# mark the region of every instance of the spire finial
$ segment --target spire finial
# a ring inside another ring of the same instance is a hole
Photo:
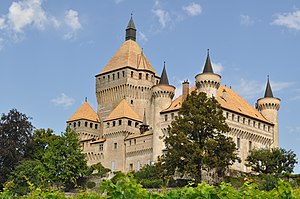
[[[264,97],[267,98],[268,97],[273,98],[273,95],[270,83],[269,79],[269,75],[267,75],[267,83]]]
[[[146,110],[144,107],[144,111],[143,122],[140,126],[140,133],[142,134],[146,132],[147,131],[149,131],[149,125],[147,125],[146,116]]]
[[[212,65],[210,59],[209,53],[209,49],[207,49],[207,56],[205,64],[203,69],[203,73],[214,73],[213,70]]]
[[[85,102],[87,102],[87,97],[85,97]]]
[[[126,33],[125,40],[128,41],[126,40],[131,40],[136,41],[136,29],[133,21],[133,17],[132,17],[133,15],[131,11],[131,16],[128,24],[126,29]]]
[[[161,76],[161,78],[159,84],[164,84],[169,85],[169,83],[166,71],[165,62],[164,60],[164,65],[163,70]]]

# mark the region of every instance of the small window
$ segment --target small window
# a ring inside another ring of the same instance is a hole
[[[103,76],[103,80],[105,80],[105,76]]]
[[[136,144],[136,139],[134,139],[134,144]]]
[[[232,113],[232,119],[234,122],[235,117],[234,113],[233,115]]]
[[[74,129],[76,126],[76,122],[73,123]]]
[[[139,171],[141,166],[140,163],[140,161],[137,161],[137,171]]]
[[[98,129],[98,124],[95,124],[95,129]]]
[[[133,166],[132,162],[129,166],[129,170],[132,171],[133,171]]]
[[[117,149],[117,143],[114,143],[114,149]]]
[[[245,124],[245,118],[243,118],[243,124]]]
[[[130,103],[133,104],[133,100],[132,99]]]
[[[171,114],[171,118],[173,121],[174,117],[174,113]]]
[[[132,126],[132,121],[128,120],[128,126]]]
[[[156,80],[156,84],[160,83],[158,82],[160,81]]]
[[[115,78],[115,74],[113,74],[112,77],[113,81]]]
[[[166,113],[164,120],[167,121],[168,119],[168,115]]]
[[[112,124],[114,128],[115,125],[116,127],[116,122],[114,120]]]
[[[146,80],[148,80],[149,76],[149,74],[146,74]]]
[[[268,126],[268,132],[270,132],[270,126]]]
[[[78,125],[79,128],[81,123],[81,122],[79,120]]]
[[[132,143],[130,139],[129,142],[130,147]]]
[[[103,143],[100,143],[99,146],[99,151],[103,151]]]
[[[139,73],[139,79],[142,79],[142,73]]]
[[[252,149],[252,141],[249,141],[249,151],[253,150]]]
[[[226,119],[230,118],[229,117],[229,113],[227,111],[226,113]]]
[[[237,117],[237,122],[240,122],[240,116]]]
[[[256,126],[256,122],[254,120],[253,122],[253,127],[255,127]]]
[[[248,119],[248,124],[250,127],[250,119]]]
[[[109,128],[110,124],[111,123],[107,122],[107,128]]]
[[[240,138],[237,138],[237,147],[239,150],[240,146]]]
[[[122,120],[117,121],[119,122],[119,125],[122,125]]]
[[[110,75],[108,75],[108,82],[110,79]]]
[[[132,70],[131,72],[131,78],[133,78],[133,74],[134,74]]]
[[[93,128],[93,123],[90,123],[90,128]]]
[[[125,71],[122,71],[122,74],[124,78],[125,76]]]
[[[88,122],[85,122],[85,127],[89,126],[88,125]]]
[[[259,122],[258,125],[259,130],[261,125]]]
[[[135,124],[136,129],[138,127],[139,123],[137,121]]]
[[[117,77],[119,80],[120,77],[119,72],[117,72]]]

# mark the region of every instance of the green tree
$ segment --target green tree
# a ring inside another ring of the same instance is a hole
[[[47,148],[50,144],[52,142],[56,139],[57,139],[58,136],[54,134],[53,130],[48,128],[49,129],[36,129],[33,133],[33,140],[28,151],[29,156],[33,159],[40,160],[41,160]]]
[[[169,134],[165,139],[166,149],[166,153],[161,160],[166,172],[166,175],[173,175],[175,171],[189,176],[193,178],[199,183],[202,179],[202,170],[216,169],[223,172],[228,166],[233,164],[238,158],[236,152],[236,147],[231,138],[224,136],[230,130],[225,121],[221,107],[215,98],[208,98],[205,93],[201,93],[197,94],[194,90],[183,103],[178,115],[169,128]]]
[[[96,172],[94,175],[100,176],[104,176],[106,174],[111,171],[111,170],[105,167],[99,162],[100,163],[95,164],[90,167],[91,173]]]
[[[252,171],[263,174],[273,174],[277,175],[282,173],[285,172],[292,173],[296,163],[298,163],[296,158],[296,154],[292,151],[291,150],[287,151],[285,149],[281,148],[266,148],[264,149],[257,149],[251,150],[249,155],[246,160],[248,162],[245,164],[247,167],[251,167]]]
[[[40,162],[36,160],[22,160],[16,167],[9,177],[9,181],[13,181],[13,185],[10,190],[11,191],[16,194],[20,195],[24,195],[28,193],[30,191],[29,184],[30,183],[36,186],[37,187],[41,184],[40,180],[41,162]]]
[[[81,150],[77,133],[68,127],[67,126],[66,132],[56,139],[52,141],[46,149],[44,154],[42,158],[43,168],[44,168],[43,175],[44,179],[50,180],[50,183],[58,185],[63,186],[67,189],[72,187],[72,186],[76,185],[78,179],[85,176],[88,172],[88,166],[87,168],[85,157]]]
[[[0,190],[2,189],[3,185],[7,180],[11,171],[13,171],[15,167],[25,156],[29,144],[32,139],[32,131],[34,127],[29,120],[30,118],[24,114],[19,112],[15,109],[11,109],[7,114],[2,114],[0,121]]]
[[[143,187],[148,188],[159,188],[164,184],[163,179],[160,178],[159,172],[159,168],[155,165],[145,165],[145,166],[141,168],[142,169],[138,171],[134,173],[133,172],[134,177]]]

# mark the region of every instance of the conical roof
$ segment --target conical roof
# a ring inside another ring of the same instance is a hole
[[[126,99],[123,99],[119,104],[110,114],[104,121],[108,121],[123,118],[127,118],[132,119],[138,121],[142,121],[140,117],[132,108],[127,102]]]
[[[79,120],[83,119],[86,120],[97,122],[100,122],[100,120],[97,114],[88,103],[86,100],[77,110],[67,121],[68,122]]]
[[[264,98],[269,98],[267,97],[272,98],[273,98],[273,95],[270,83],[269,80],[269,76],[268,78],[266,88],[264,96]]]
[[[166,70],[165,66],[165,62],[164,61],[164,65],[160,80],[159,84],[162,84],[169,85],[169,83]]]
[[[133,21],[132,14],[126,29],[126,33],[125,40],[134,40],[135,42],[136,38],[136,29]]]
[[[203,73],[214,73],[213,70],[209,54],[209,48],[207,51],[207,56],[205,64],[203,69]]]
[[[111,59],[103,69],[100,74],[103,74],[112,71],[127,67],[130,67],[137,70],[146,70],[152,72],[157,76],[159,76],[158,75],[148,60],[143,52],[143,51],[138,44],[138,43],[132,40],[126,40],[121,46],[113,56]]]

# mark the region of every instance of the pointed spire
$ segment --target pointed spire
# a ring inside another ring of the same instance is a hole
[[[214,73],[213,70],[212,65],[210,59],[209,53],[209,49],[207,49],[207,56],[205,64],[203,71],[203,73]]]
[[[136,41],[136,30],[132,15],[132,14],[131,12],[131,17],[127,26],[126,31],[126,36],[125,40],[128,41],[126,40],[131,40]]]
[[[269,76],[268,75],[267,82],[264,98],[270,97],[268,98],[273,98],[273,95],[269,80]]]
[[[142,134],[146,132],[147,131],[149,131],[149,125],[147,125],[146,116],[146,112],[144,109],[144,113],[143,122],[140,126],[140,133]]]
[[[169,85],[169,83],[167,75],[165,66],[165,62],[164,61],[164,65],[160,80],[159,84],[164,84]]]

